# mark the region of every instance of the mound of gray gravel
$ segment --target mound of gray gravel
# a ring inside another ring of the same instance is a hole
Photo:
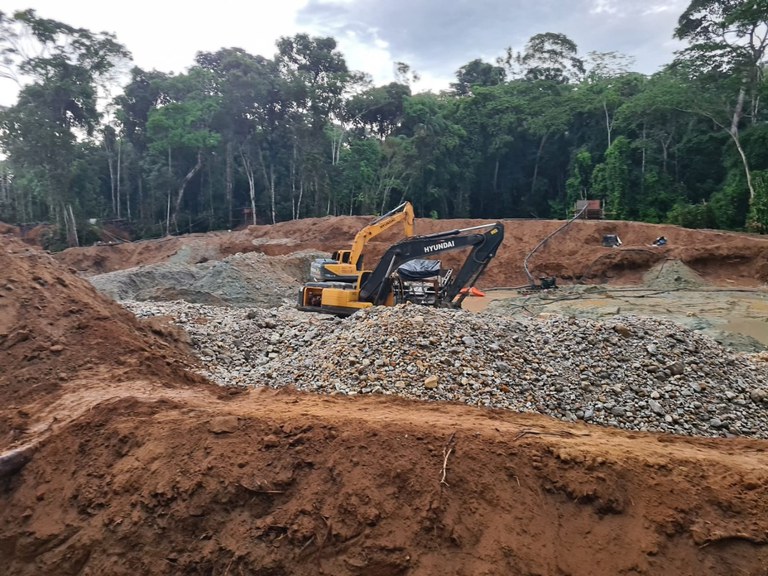
[[[225,259],[192,264],[181,262],[170,262],[144,266],[93,276],[89,279],[96,289],[115,300],[164,301],[183,300],[189,302],[221,306],[245,306],[268,307],[278,306],[288,301],[293,301],[316,253],[305,252],[282,256],[268,256],[260,253],[236,254]]]
[[[668,321],[620,315],[604,321],[554,316],[543,319],[510,319],[461,311],[430,309],[412,305],[373,308],[343,319],[296,311],[288,307],[273,310],[217,308],[179,302],[169,303],[125,303],[137,316],[170,315],[188,332],[210,378],[223,385],[289,387],[325,394],[372,394],[395,395],[418,400],[462,402],[471,405],[545,414],[567,421],[581,421],[631,430],[667,432],[684,435],[715,436],[735,435],[768,439],[768,366],[744,354],[731,352],[710,338]]]

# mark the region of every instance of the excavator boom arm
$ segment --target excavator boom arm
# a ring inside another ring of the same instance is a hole
[[[357,266],[363,251],[368,241],[373,238],[381,234],[390,228],[400,223],[403,223],[404,229],[404,236],[409,237],[413,236],[414,226],[414,213],[413,208],[410,202],[404,202],[392,210],[376,219],[370,224],[357,233],[352,245],[349,262],[353,265]]]
[[[459,293],[462,288],[472,286],[483,272],[501,244],[504,234],[504,226],[499,221],[497,223],[406,239],[390,247],[373,270],[361,284],[359,299],[378,305],[384,303],[391,289],[391,274],[406,262],[440,253],[472,247],[462,267],[445,289],[441,297],[442,303],[450,303]]]

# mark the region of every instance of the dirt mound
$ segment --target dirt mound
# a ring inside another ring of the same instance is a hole
[[[17,236],[19,233],[18,227],[10,225],[0,221],[0,235],[13,235]]]
[[[141,401],[130,397],[100,404],[53,437],[0,496],[0,554],[8,571],[19,576],[44,573],[352,575],[439,574],[717,574],[756,573],[768,561],[766,505],[767,460],[762,445],[682,440],[560,424],[537,416],[510,415],[463,407],[419,405],[386,398],[320,398],[291,393],[256,392],[224,402],[197,395]]]
[[[706,281],[695,271],[678,260],[664,260],[645,273],[643,280],[644,285],[652,289],[670,290],[671,289],[697,288],[707,285]]]
[[[188,378],[181,366],[192,360],[181,349],[152,333],[151,326],[139,324],[133,316],[114,302],[100,295],[84,280],[76,277],[46,254],[14,240],[2,239],[0,243],[0,268],[6,272],[0,285],[0,381],[0,438],[4,438],[13,429],[24,429],[25,412],[16,409],[42,396],[51,400],[60,394],[70,381],[94,370],[112,369],[115,380],[143,377],[159,378],[165,384],[171,385],[178,380]]]

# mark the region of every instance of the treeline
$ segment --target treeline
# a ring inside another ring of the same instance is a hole
[[[666,68],[650,77],[631,71],[632,60],[618,53],[591,53],[582,58],[572,40],[558,33],[535,34],[520,54],[509,50],[493,63],[473,60],[460,68],[450,89],[440,93],[412,93],[415,74],[405,63],[397,63],[397,82],[375,87],[366,74],[349,70],[333,39],[299,35],[279,39],[274,57],[255,56],[235,47],[198,55],[186,73],[170,74],[133,68],[120,96],[109,98],[119,72],[128,70],[131,54],[113,37],[42,18],[32,10],[0,15],[0,74],[6,81],[25,78],[16,104],[0,111],[0,219],[11,223],[53,222],[70,244],[87,233],[89,220],[118,220],[131,225],[141,237],[219,229],[312,216],[379,213],[408,198],[420,216],[490,218],[565,218],[577,199],[602,199],[610,218],[765,232],[768,227],[768,123],[762,104],[768,92],[764,74],[768,29],[768,1],[694,0],[680,18],[674,35],[689,43]]]

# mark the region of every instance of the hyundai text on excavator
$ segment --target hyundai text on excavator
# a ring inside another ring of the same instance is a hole
[[[407,238],[396,243],[387,250],[373,270],[358,270],[354,276],[346,275],[344,280],[320,280],[316,275],[299,290],[298,306],[300,310],[347,316],[359,310],[377,305],[390,306],[407,302],[440,307],[458,308],[495,255],[504,237],[504,228],[501,222]],[[442,269],[439,261],[426,259],[439,253],[468,249],[468,253],[458,273]]]

